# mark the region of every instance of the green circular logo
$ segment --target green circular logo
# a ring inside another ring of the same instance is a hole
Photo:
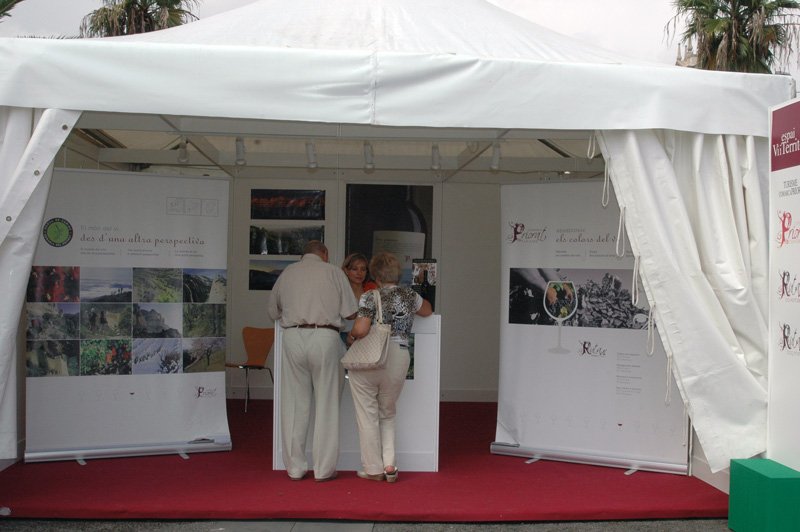
[[[73,239],[73,229],[70,223],[66,220],[62,218],[52,218],[45,223],[43,229],[43,237],[48,244],[54,247],[62,247],[68,244]]]

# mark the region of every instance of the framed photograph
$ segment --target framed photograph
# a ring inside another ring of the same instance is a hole
[[[295,261],[289,260],[251,260],[249,267],[249,290],[272,290],[276,281],[284,269]]]
[[[251,219],[262,220],[325,220],[325,190],[251,189]]]
[[[272,225],[250,224],[249,255],[302,255],[306,244],[312,240],[324,241],[324,225],[302,225],[276,226]]]

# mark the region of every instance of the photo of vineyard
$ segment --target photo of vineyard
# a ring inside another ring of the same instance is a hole
[[[115,303],[132,301],[132,270],[128,268],[114,268],[82,267],[80,282],[80,302]]]
[[[131,375],[131,339],[127,339],[101,340],[81,340],[80,353],[80,375]]]
[[[124,303],[81,303],[80,334],[82,339],[99,338],[130,338],[132,322],[131,305]]]
[[[225,337],[226,313],[226,306],[214,304],[194,304],[188,303],[183,305],[183,336],[186,338],[209,337]]]
[[[79,338],[79,303],[26,303],[27,325],[26,336],[28,340],[50,340],[73,339]]]
[[[184,339],[183,344],[183,373],[220,371],[224,371],[225,366],[226,348],[226,338],[194,338],[192,339]]]
[[[183,301],[187,303],[211,303],[222,304],[226,302],[227,284],[227,270],[184,269],[183,272]]]
[[[59,376],[74,376],[79,375],[79,340],[49,340],[45,341],[26,341],[26,365],[28,377]]]
[[[148,302],[169,303],[182,302],[183,275],[181,269],[173,268],[133,268],[133,302]]]
[[[182,344],[180,339],[170,338],[134,338],[133,343],[133,359],[132,374],[157,374],[182,373]]]

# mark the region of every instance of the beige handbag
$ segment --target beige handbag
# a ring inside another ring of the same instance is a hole
[[[376,304],[376,315],[367,335],[354,341],[340,361],[347,370],[366,370],[383,368],[386,363],[391,332],[391,325],[383,322],[383,318],[380,294],[378,290],[372,290]]]

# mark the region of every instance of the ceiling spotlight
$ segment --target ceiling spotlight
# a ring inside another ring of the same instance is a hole
[[[489,167],[492,172],[498,172],[500,168],[500,162],[501,156],[500,145],[496,141],[493,145],[492,151],[491,162]]]
[[[373,148],[369,141],[364,141],[364,162],[365,160],[364,169],[367,171],[371,171],[375,169],[374,157]]]
[[[431,170],[437,171],[441,169],[441,157],[439,148],[438,143],[433,143],[431,151]]]
[[[311,142],[306,142],[305,146],[306,150],[307,160],[307,168],[312,169],[316,169],[318,166],[315,145],[312,140]]]
[[[182,136],[178,148],[178,153],[177,158],[178,162],[183,163],[188,163],[189,159],[187,148],[187,140],[185,136]]]
[[[247,164],[245,154],[245,150],[244,141],[242,137],[236,137],[235,144],[235,154],[236,152],[235,164],[238,166],[242,166]]]

